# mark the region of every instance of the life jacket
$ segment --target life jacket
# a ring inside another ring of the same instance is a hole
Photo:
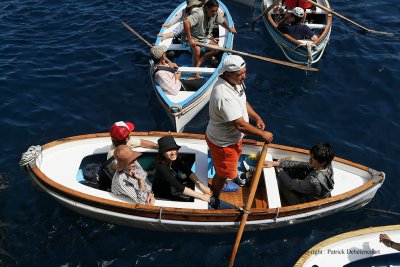
[[[292,9],[297,6],[302,8],[305,9],[309,9],[313,6],[312,5],[304,0],[285,0],[285,5],[286,5],[288,9]]]
[[[175,73],[176,71],[177,70],[173,68],[168,66],[163,66],[155,65],[152,75],[153,75],[153,79],[156,73],[157,72],[161,70],[168,71],[172,73]]]

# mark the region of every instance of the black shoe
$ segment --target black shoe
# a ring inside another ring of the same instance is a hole
[[[233,181],[241,187],[245,186],[247,184],[246,173],[240,172],[239,171],[238,175]]]

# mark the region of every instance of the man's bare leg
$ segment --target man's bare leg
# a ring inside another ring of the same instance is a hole
[[[211,189],[215,198],[219,198],[219,196],[225,184],[227,178],[221,177],[217,174],[215,174],[212,180]]]

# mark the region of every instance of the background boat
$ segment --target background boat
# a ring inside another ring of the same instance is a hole
[[[179,70],[182,74],[182,80],[193,76],[194,73],[200,73],[206,80],[205,84],[196,91],[181,91],[176,95],[166,94],[158,84],[154,80],[151,72],[150,75],[155,92],[160,103],[167,113],[177,132],[182,132],[186,124],[209,102],[211,90],[218,77],[218,72],[227,53],[224,52],[217,66],[210,66],[210,62],[206,62],[199,68],[192,67],[192,55],[188,47],[181,44],[180,42],[174,43],[172,38],[165,39],[158,37],[154,45],[163,45],[167,47],[169,51],[174,51],[175,56],[171,59],[175,63],[179,65]],[[219,39],[218,46],[225,48],[232,49],[233,45],[233,34],[223,27],[218,26]],[[226,6],[219,0],[219,10],[224,12],[226,21],[230,27],[234,27],[232,18]],[[177,7],[170,15],[164,23],[167,23],[179,12],[186,7],[186,1]],[[172,32],[180,23],[176,23],[168,28],[161,28],[160,33],[167,33]],[[153,61],[149,62],[152,66]]]
[[[243,187],[237,192],[223,193],[220,198],[237,208],[218,210],[210,209],[207,202],[197,199],[191,202],[172,201],[157,199],[154,206],[135,204],[130,199],[118,197],[109,192],[90,187],[82,179],[82,170],[87,164],[97,160],[104,161],[111,144],[109,133],[64,138],[44,145],[43,149],[31,163],[26,166],[35,184],[66,206],[79,213],[109,222],[158,231],[211,232],[237,232],[241,215],[240,209],[246,204],[249,194],[249,187]],[[329,198],[288,207],[281,202],[275,168],[264,168],[254,201],[247,221],[246,230],[260,230],[280,227],[319,218],[345,210],[351,210],[367,205],[384,182],[384,174],[370,169],[365,166],[336,157],[333,162],[335,186]],[[191,158],[192,169],[204,184],[210,183],[215,172],[203,134],[172,134],[181,148],[180,153]],[[306,150],[279,145],[270,144],[266,158],[270,160],[290,157],[294,160],[307,161],[309,156]],[[254,165],[258,161],[250,160],[248,155],[256,155],[261,151],[263,143],[245,139],[243,146],[243,153],[238,168],[244,171],[242,164],[243,160]],[[141,133],[133,133],[133,136],[156,142],[158,138],[169,133],[155,132]],[[139,151],[149,154],[153,163],[156,152],[142,147]],[[148,168],[149,162],[142,162],[143,168]]]
[[[326,11],[316,7],[315,13],[308,9],[306,10],[307,16],[305,24],[318,36],[318,41],[313,42],[307,39],[303,40],[297,40],[286,34],[281,33],[277,28],[277,22],[280,15],[272,10],[267,14],[269,15],[263,17],[264,22],[268,31],[272,38],[282,51],[287,59],[295,63],[309,65],[313,64],[319,61],[322,56],[330,38],[332,23],[332,15],[327,13]],[[262,12],[274,2],[271,0],[262,0]],[[330,7],[328,0],[318,0],[318,3],[328,8]]]
[[[400,238],[400,225],[390,225],[388,226],[372,227],[348,232],[334,236],[319,243],[311,248],[296,262],[295,267],[301,267],[324,266],[329,267],[344,266],[353,262],[355,263],[364,259],[369,259],[375,257],[381,257],[390,254],[398,254],[395,262],[391,262],[390,266],[394,266],[400,262],[399,251],[389,247],[387,247],[382,243],[379,242],[379,234],[386,234],[393,240],[399,242]],[[364,264],[358,265],[356,266],[373,266],[364,261]]]

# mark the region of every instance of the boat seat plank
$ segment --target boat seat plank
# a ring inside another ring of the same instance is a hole
[[[177,95],[173,95],[167,94],[166,95],[171,102],[175,103],[179,103],[185,100],[191,96],[195,93],[197,93],[194,91],[179,91]]]
[[[275,168],[263,168],[266,190],[267,192],[268,208],[278,208],[282,206],[281,203],[279,191],[278,183],[275,171]],[[272,161],[272,155],[267,153],[266,160],[271,161]]]
[[[167,45],[168,50],[174,50],[178,51],[176,50],[183,51],[189,51],[188,47],[181,44],[174,44],[170,43],[172,44]],[[164,43],[161,45],[165,45]]]
[[[215,72],[216,68],[212,68],[198,67],[179,67],[179,71],[183,73],[196,73],[207,74],[211,74]]]
[[[322,29],[326,28],[326,24],[319,24],[309,23],[305,23],[305,25],[306,25],[311,29]]]

